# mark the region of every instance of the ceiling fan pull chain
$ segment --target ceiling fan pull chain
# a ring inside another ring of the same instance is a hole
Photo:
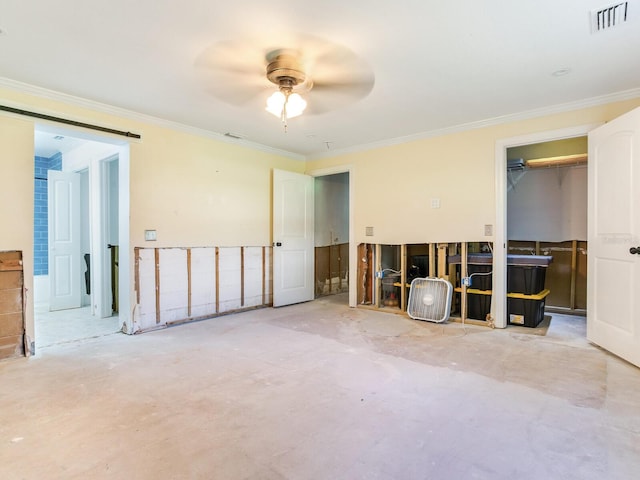
[[[285,95],[285,99],[282,110],[282,115],[281,119],[284,126],[284,132],[287,133],[287,126],[288,128],[287,121],[287,106],[289,98],[289,93],[291,92],[286,92]]]

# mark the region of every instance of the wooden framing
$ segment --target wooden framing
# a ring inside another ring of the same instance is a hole
[[[374,304],[380,309],[381,303],[382,279],[376,274],[375,283],[375,288],[374,290],[375,300]],[[376,273],[382,271],[382,244],[375,244],[375,263],[376,263],[374,271]]]
[[[191,267],[192,263],[191,254],[191,249],[187,247],[187,307],[187,312],[188,317],[192,317],[192,272]]]
[[[407,272],[407,245],[401,245],[401,264],[400,271],[401,269],[400,290],[401,294],[400,295],[399,303],[401,310],[406,310],[407,292],[406,286],[407,278],[406,272]]]
[[[220,283],[219,260],[219,247],[215,247],[215,299],[216,303],[215,308],[215,313],[218,314],[220,313]]]
[[[571,267],[570,290],[570,307],[572,310],[576,308],[576,291],[577,269],[577,240],[572,240],[571,263]]]
[[[460,256],[461,254],[461,267],[460,271],[461,287],[462,290],[461,295],[461,319],[464,321],[467,317],[467,286],[462,283],[462,278],[467,276],[468,272],[467,261],[467,255],[468,245],[466,241],[461,244]]]
[[[264,245],[261,250],[262,250],[262,305],[266,304],[266,248]]]
[[[270,277],[272,256],[265,246],[242,246],[238,247],[200,247],[196,248],[164,247],[149,248],[139,247],[134,248],[135,258],[135,296],[138,307],[135,311],[135,320],[139,327],[137,331],[151,330],[174,324],[268,306],[271,297]]]
[[[243,308],[245,304],[245,247],[240,247],[240,293],[240,304]]]
[[[25,306],[25,294],[22,255],[21,251],[0,252],[0,359],[28,355],[30,352],[27,335],[25,333],[25,320],[24,316]]]
[[[554,259],[546,273],[546,284],[551,292],[546,301],[545,308],[557,312],[582,314],[586,313],[586,255],[586,242],[574,240],[562,242],[518,241],[508,241],[508,253],[522,254],[531,254],[552,255]]]
[[[139,305],[141,300],[140,295],[140,251],[140,247],[135,247],[134,250],[134,288],[136,295],[136,304]]]
[[[160,305],[160,265],[159,248],[154,248],[155,272],[155,290],[156,324],[159,324],[161,321],[160,315],[161,310]]]

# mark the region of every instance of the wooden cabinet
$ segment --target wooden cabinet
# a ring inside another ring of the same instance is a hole
[[[18,356],[24,356],[25,352],[24,345],[25,328],[24,321],[24,279],[21,252],[15,251],[0,252],[0,359]]]

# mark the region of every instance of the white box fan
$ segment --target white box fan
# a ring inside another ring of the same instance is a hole
[[[411,283],[407,309],[407,313],[411,318],[439,323],[446,321],[450,315],[453,288],[450,282],[444,279],[438,278],[415,278]]]

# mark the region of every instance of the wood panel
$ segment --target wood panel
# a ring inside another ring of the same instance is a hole
[[[22,253],[17,251],[0,252],[0,359],[18,356],[24,356],[25,352],[24,340],[25,336],[24,313],[24,280],[22,268]]]
[[[316,297],[344,292],[348,291],[349,243],[344,243],[326,246],[315,247],[315,295]]]

